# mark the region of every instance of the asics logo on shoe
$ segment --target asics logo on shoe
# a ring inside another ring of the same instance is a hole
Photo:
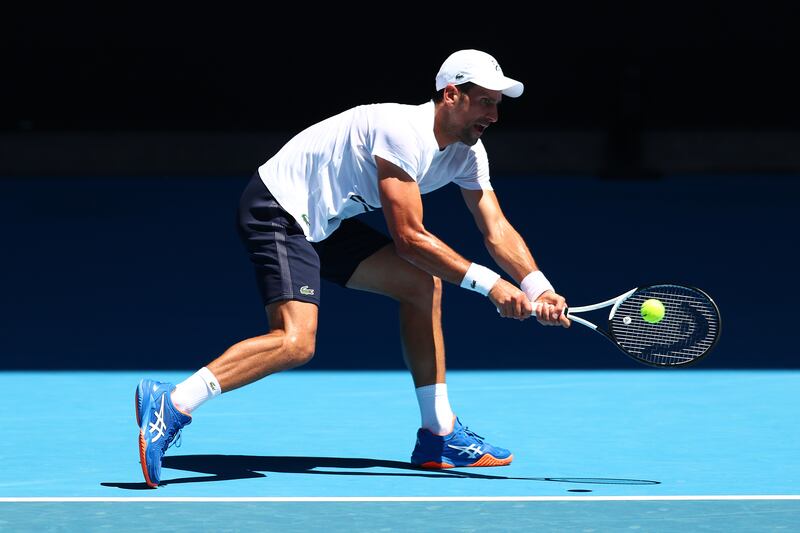
[[[164,420],[164,401],[166,394],[161,395],[161,404],[158,412],[154,413],[156,418],[155,422],[150,422],[149,425],[150,427],[149,432],[151,435],[156,432],[156,435],[151,439],[151,443],[153,443],[160,439],[164,434],[166,427]]]
[[[485,452],[480,447],[473,443],[468,446],[460,446],[448,445],[451,449],[459,450],[459,455],[466,454],[471,460]]]

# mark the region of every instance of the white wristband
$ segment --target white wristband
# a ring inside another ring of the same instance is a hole
[[[552,286],[541,271],[537,270],[530,273],[521,281],[520,288],[526,295],[531,302],[535,302],[544,292],[550,290],[555,292]]]
[[[472,262],[460,285],[463,288],[478,292],[486,296],[500,277],[500,275],[490,269]]]

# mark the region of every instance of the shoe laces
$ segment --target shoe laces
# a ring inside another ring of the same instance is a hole
[[[464,433],[474,438],[480,442],[483,443],[485,438],[481,436],[476,433],[465,426],[463,429]]]
[[[182,429],[179,429],[176,434],[174,438],[167,448],[168,449],[174,446],[176,448],[180,448],[182,443]]]
[[[173,447],[180,448],[182,441],[182,428],[178,428],[174,434],[170,430],[165,436],[164,442],[167,444],[162,448],[165,453],[169,448]]]

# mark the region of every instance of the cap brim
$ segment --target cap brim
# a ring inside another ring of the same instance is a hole
[[[524,85],[519,81],[503,76],[501,77],[484,81],[476,79],[470,80],[474,83],[487,89],[501,91],[504,95],[515,98],[520,96],[524,90]]]

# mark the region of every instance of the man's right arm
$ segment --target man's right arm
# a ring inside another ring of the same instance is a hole
[[[417,184],[408,174],[397,166],[376,156],[381,203],[388,229],[394,241],[397,252],[401,257],[432,275],[459,286],[474,265],[425,228],[423,224],[423,212],[421,195]],[[502,316],[521,319],[530,318],[532,311],[532,306],[525,294],[512,284],[500,278],[487,288],[488,296],[500,311]]]

